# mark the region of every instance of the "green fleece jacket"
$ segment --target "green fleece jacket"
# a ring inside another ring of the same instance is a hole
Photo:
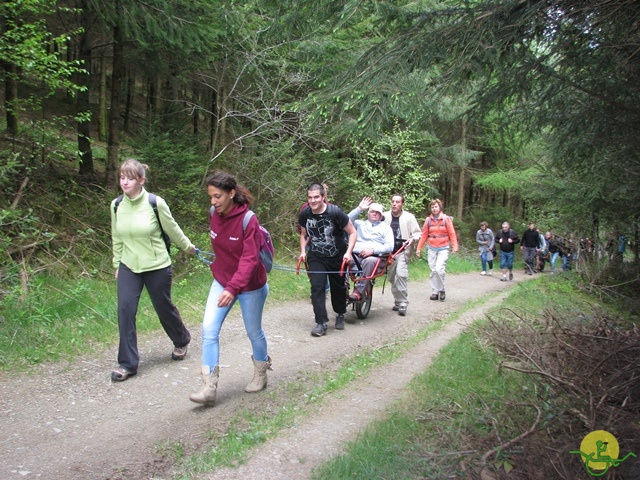
[[[113,267],[118,268],[121,262],[132,271],[138,273],[157,270],[171,265],[171,260],[161,235],[161,229],[148,198],[148,192],[143,188],[141,194],[131,201],[126,194],[118,207],[116,215],[114,211],[115,199],[111,202],[110,210],[111,214],[113,254]],[[157,206],[163,230],[168,234],[173,244],[183,251],[187,251],[192,248],[192,244],[174,219],[167,204],[161,197],[157,196]]]

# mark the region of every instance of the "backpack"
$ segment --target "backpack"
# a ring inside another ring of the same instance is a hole
[[[157,206],[157,196],[153,193],[148,193],[148,200],[154,212],[158,222],[160,229],[161,233],[161,237],[165,244],[168,253],[170,254],[171,239],[170,238],[163,229],[161,223]],[[123,195],[121,195],[116,198],[114,206],[114,214],[117,214],[117,210],[120,204],[123,199]]]
[[[273,267],[274,248],[271,235],[269,231],[261,225],[259,223],[259,229],[261,233],[261,241],[259,253],[260,260],[264,266],[267,273],[271,271]],[[248,210],[244,215],[242,227],[244,233],[249,222],[252,216],[256,216],[252,210]],[[215,210],[213,206],[210,209],[210,216],[212,216]]]
[[[445,214],[441,214],[443,215],[443,227],[447,228],[446,227],[446,222],[447,220],[451,220],[451,217]],[[431,225],[431,216],[430,214],[427,218],[427,234],[429,230]]]
[[[260,249],[259,253],[260,259],[268,273],[272,270],[273,266],[274,248],[270,232],[259,223],[259,228],[262,235]],[[245,215],[243,221],[243,232],[245,231],[251,217],[256,215],[252,210],[248,210]]]

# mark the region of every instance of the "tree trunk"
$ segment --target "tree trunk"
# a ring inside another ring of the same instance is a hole
[[[199,133],[199,110],[194,108],[192,110],[192,117],[193,115],[192,122],[193,134],[196,135]],[[192,96],[194,105],[200,105],[200,95],[197,86],[193,85],[192,88]]]
[[[103,142],[107,140],[108,132],[107,88],[107,64],[104,50],[102,49],[100,57],[100,77],[98,117],[98,139]]]
[[[87,73],[77,75],[76,84],[80,87],[77,92],[76,101],[77,135],[79,158],[79,174],[82,176],[92,176],[94,173],[94,168],[90,137],[91,115],[90,103],[91,73],[91,62],[92,48],[91,41],[92,27],[89,9],[86,0],[82,0],[80,4],[81,14],[81,23],[83,31],[80,41],[79,50],[79,59],[80,65]]]
[[[460,221],[462,220],[464,208],[465,177],[465,169],[464,160],[460,159],[460,171],[458,180],[457,209],[457,220]],[[461,144],[463,153],[466,152],[467,147],[466,138],[466,120],[463,116],[461,126]]]
[[[126,95],[124,116],[123,125],[123,130],[128,133],[129,131],[129,126],[130,114],[133,101],[133,98],[135,94],[135,73],[130,69],[127,75],[127,80]]]
[[[16,64],[7,62],[3,62],[2,65],[4,71],[5,87],[5,107],[7,128],[6,129],[7,133],[12,136],[17,136],[19,129],[19,117],[16,109],[16,105],[18,98],[18,69]]]
[[[114,40],[113,51],[113,61],[111,91],[111,107],[109,113],[109,126],[107,152],[107,163],[105,183],[108,188],[117,185],[117,181],[116,176],[117,172],[119,143],[119,122],[121,110],[121,88],[124,71],[123,46],[123,36],[120,27],[115,25],[113,29]]]

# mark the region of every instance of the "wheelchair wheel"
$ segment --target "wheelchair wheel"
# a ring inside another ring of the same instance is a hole
[[[370,311],[372,299],[373,290],[373,286],[374,285],[370,284],[368,289],[366,290],[363,298],[357,303],[355,305],[356,314],[359,319],[365,319]]]

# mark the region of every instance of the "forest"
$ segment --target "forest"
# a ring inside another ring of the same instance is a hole
[[[117,167],[125,158],[134,157],[150,165],[150,188],[166,198],[188,234],[207,244],[202,227],[207,201],[202,186],[208,174],[221,169],[234,172],[256,197],[256,213],[273,234],[279,256],[291,259],[296,248],[295,215],[310,181],[326,182],[332,199],[348,208],[367,194],[385,203],[394,191],[405,194],[407,209],[424,218],[428,201],[439,196],[464,238],[471,236],[482,219],[494,227],[506,219],[519,229],[531,221],[566,238],[590,238],[597,245],[622,235],[629,248],[628,259],[638,260],[640,144],[640,4],[627,0],[343,1],[183,1],[26,0],[1,3],[2,127],[0,162],[1,283],[3,296],[16,289],[25,293],[38,275],[110,274],[108,202],[118,194]]]
[[[405,208],[423,222],[431,199],[440,198],[455,224],[462,248],[449,265],[454,276],[479,267],[475,232],[484,220],[495,232],[505,220],[520,233],[532,222],[572,244],[580,254],[573,272],[505,285],[513,294],[503,301],[497,286],[466,303],[449,290],[441,315],[427,309],[406,318],[435,329],[446,316],[454,324],[460,312],[491,300],[500,305],[447,353],[408,407],[421,433],[393,441],[370,456],[383,462],[394,445],[403,445],[419,466],[415,478],[455,478],[451,472],[484,470],[488,463],[507,475],[515,458],[522,478],[574,478],[558,472],[584,472],[580,459],[566,460],[580,434],[606,427],[638,453],[638,319],[640,296],[640,2],[633,0],[23,0],[0,2],[0,237],[0,369],[8,392],[12,380],[53,370],[71,390],[81,381],[90,384],[82,365],[58,366],[81,355],[111,355],[118,329],[111,247],[110,202],[120,194],[118,167],[130,157],[149,165],[145,187],[165,199],[188,238],[199,248],[209,249],[207,177],[218,170],[233,173],[255,198],[253,210],[274,238],[276,265],[294,266],[298,256],[297,216],[311,182],[327,183],[329,200],[349,211],[366,195],[388,207],[392,194],[404,194]],[[315,407],[317,399],[334,392],[335,378],[393,363],[409,342],[431,342],[430,333],[415,333],[415,338],[389,339],[387,344],[334,361],[321,382],[319,373],[280,368],[296,379],[270,384],[270,407],[279,414],[271,435],[288,426],[286,412]],[[201,320],[203,298],[212,278],[206,265],[172,247],[174,289],[192,326]],[[212,444],[234,455],[252,447],[235,445],[233,417],[213,416],[219,424],[211,438],[165,445],[168,450],[185,452],[184,471],[198,472],[198,446]],[[269,276],[271,306],[291,299],[291,317],[309,319],[296,308],[308,302],[309,284],[277,271]],[[253,445],[263,442],[263,425],[248,414],[238,435]],[[142,305],[138,325],[141,333],[156,333],[160,328],[148,305]],[[412,263],[411,280],[424,282],[428,275],[425,261]],[[492,391],[509,370],[523,374],[506,382],[504,395]],[[397,466],[411,463],[406,458],[390,465],[388,478],[405,478]],[[379,332],[353,327],[352,334],[376,338]],[[456,424],[462,412],[479,432]],[[197,422],[177,406],[179,423]],[[178,458],[158,467],[162,474],[180,463]],[[474,287],[491,278],[473,271]],[[255,412],[272,414],[256,396]],[[321,345],[298,343],[302,355]],[[457,451],[438,456],[438,442]],[[522,440],[529,434],[531,443],[515,447],[509,438]],[[94,361],[95,379],[108,371]],[[138,476],[108,478],[151,478],[143,465]],[[328,474],[324,478],[375,478]],[[51,390],[64,396],[63,388],[51,382]],[[187,399],[187,379],[179,393]],[[396,335],[394,323],[381,323]],[[424,475],[426,463],[437,473]],[[39,401],[34,389],[26,400]],[[195,347],[188,361],[198,362]]]

